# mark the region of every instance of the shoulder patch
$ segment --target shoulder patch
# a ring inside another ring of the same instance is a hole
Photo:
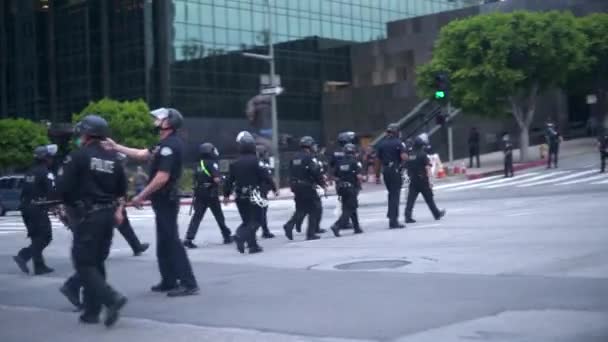
[[[160,154],[163,156],[168,156],[173,154],[173,153],[172,149],[168,146],[165,146],[160,149]]]
[[[213,163],[214,170],[215,168],[217,170],[219,167],[217,163]]]
[[[357,162],[357,166],[360,168],[362,168],[362,163],[361,162]]]

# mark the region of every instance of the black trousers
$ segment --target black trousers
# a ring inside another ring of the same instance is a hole
[[[124,209],[123,212],[124,219],[123,223],[117,226],[117,229],[127,242],[131,248],[134,253],[141,251],[141,243],[133,229],[128,217],[126,209]]]
[[[299,222],[303,221],[304,217],[308,215],[309,217],[307,232],[307,238],[316,235],[320,228],[320,224],[322,213],[322,207],[321,200],[315,188],[310,185],[304,184],[300,184],[292,186],[292,190],[294,193],[294,199],[296,208],[296,212],[292,218],[294,222]]]
[[[260,219],[260,223],[262,230],[264,234],[269,234],[271,233],[268,227],[268,221],[267,216],[268,210],[268,206],[262,208],[261,218]],[[265,199],[269,198],[268,197],[268,191],[263,190],[265,191],[261,191],[261,196]]]
[[[189,224],[186,236],[186,240],[194,240],[198,231],[201,222],[208,208],[210,209],[217,223],[221,233],[224,239],[229,239],[231,235],[230,229],[226,226],[225,219],[218,196],[202,196],[195,196],[194,209],[194,213]]]
[[[551,167],[552,163],[557,169],[558,162],[559,148],[559,146],[550,146],[549,149],[548,159],[548,163],[547,166],[550,167]]]
[[[383,171],[383,176],[385,185],[388,192],[388,207],[387,216],[392,224],[398,222],[399,210],[399,206],[401,194],[401,190],[403,183],[403,179],[400,171],[396,168],[390,168],[386,167]]]
[[[605,172],[606,166],[606,160],[608,157],[608,152],[600,152],[601,158],[601,172]]]
[[[474,159],[476,160],[476,164],[477,168],[480,168],[480,162],[479,147],[473,146],[471,147],[469,147],[469,158],[470,162],[469,164],[469,168],[472,168]]]
[[[35,269],[46,266],[42,254],[44,249],[49,245],[52,240],[52,226],[47,211],[39,207],[33,206],[25,206],[21,211],[23,221],[26,227],[31,242],[29,246],[21,249],[18,253],[19,256],[26,261],[32,260]]]
[[[156,198],[152,200],[152,206],[155,213],[157,244],[157,256],[162,285],[173,286],[179,281],[184,287],[194,287],[198,286],[191,265],[184,247],[179,237],[178,227],[179,199]]]
[[[80,223],[76,224],[73,228],[74,238],[72,250],[72,259],[77,275],[83,286],[85,315],[99,315],[102,305],[109,306],[113,304],[117,298],[117,293],[106,281],[105,261],[108,257],[112,240],[114,221],[114,213],[113,209],[109,208],[88,213]]]
[[[358,190],[352,186],[348,188],[338,188],[338,195],[340,195],[342,212],[338,220],[336,221],[335,226],[339,227],[343,227],[347,225],[350,219],[353,223],[353,228],[356,230],[360,229],[357,210],[358,206]]]
[[[252,203],[248,197],[237,197],[236,201],[237,208],[242,221],[241,225],[236,229],[236,236],[241,239],[247,242],[249,248],[258,247],[256,235],[257,231],[261,224],[264,209]]]
[[[511,155],[505,155],[504,160],[504,173],[505,177],[512,177],[514,173],[513,168],[513,156]]]
[[[434,217],[434,218],[438,219],[440,216],[440,212],[435,203],[433,193],[428,180],[414,180],[413,178],[409,185],[407,201],[405,215],[407,219],[412,219],[412,213],[417,197],[421,193],[430,210]]]

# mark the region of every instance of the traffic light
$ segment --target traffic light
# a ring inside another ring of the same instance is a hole
[[[449,86],[449,78],[447,74],[447,73],[442,72],[435,75],[435,88],[434,99],[439,101],[443,101],[447,100],[448,96]]]

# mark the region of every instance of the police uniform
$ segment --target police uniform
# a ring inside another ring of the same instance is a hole
[[[546,138],[549,149],[548,161],[547,168],[551,168],[552,163],[556,169],[558,165],[559,146],[561,137],[559,133],[552,124],[549,124],[547,128],[546,134]]]
[[[268,227],[268,218],[267,220],[268,205],[262,208],[261,226],[262,230],[262,237],[267,238],[274,238],[275,236],[270,231]],[[268,174],[272,178],[273,171],[268,158],[261,156],[259,159],[259,164]],[[260,193],[263,199],[267,201],[268,193],[272,190],[272,186],[268,182],[264,182],[260,188]]]
[[[439,210],[436,205],[433,197],[433,193],[431,187],[430,180],[427,174],[427,167],[431,167],[431,162],[425,150],[423,143],[418,142],[415,147],[415,153],[409,157],[408,174],[410,180],[405,214],[406,218],[406,222],[414,222],[412,215],[413,208],[416,200],[420,193],[423,197],[435,219],[438,220],[445,214],[445,210]]]
[[[43,251],[50,243],[52,239],[52,227],[48,215],[47,208],[33,203],[36,201],[49,199],[54,189],[54,178],[48,167],[46,159],[51,157],[47,150],[47,146],[41,146],[35,149],[36,164],[27,171],[25,175],[23,188],[21,194],[21,215],[31,242],[30,246],[21,249],[13,258],[17,264],[24,273],[30,273],[27,264],[32,259],[34,268],[34,274],[40,275],[52,272],[54,270],[46,266],[42,255]]]
[[[505,177],[513,177],[514,173],[513,168],[513,148],[514,148],[512,143],[509,139],[505,139],[503,142],[504,164],[504,173]]]
[[[250,254],[262,252],[264,250],[257,244],[256,233],[261,224],[263,210],[263,205],[260,191],[264,183],[268,183],[272,190],[276,192],[276,188],[270,175],[266,169],[261,166],[256,154],[255,141],[248,131],[246,137],[241,137],[241,133],[237,139],[241,156],[229,166],[229,172],[224,189],[224,197],[227,198],[234,192],[236,197],[235,201],[243,223],[238,227],[234,238],[239,252],[244,254],[246,242],[249,249]]]
[[[401,155],[407,152],[405,144],[395,135],[388,135],[377,146],[377,156],[382,164],[382,172],[385,185],[388,192],[388,207],[387,216],[389,219],[390,228],[401,228],[404,226],[398,222],[399,212],[399,206],[402,184],[403,186],[402,169],[402,160]]]
[[[134,256],[139,256],[149,248],[149,243],[141,243],[134,230],[128,217],[126,208],[124,208],[122,214],[124,218],[122,223],[117,226],[116,228],[127,242],[132,250]]]
[[[303,219],[304,216],[308,215],[309,219],[307,231],[307,240],[319,239],[318,233],[322,212],[321,200],[316,189],[317,185],[325,188],[325,183],[318,162],[312,154],[312,149],[314,145],[314,140],[310,137],[303,137],[300,142],[300,146],[304,149],[294,155],[289,165],[290,175],[290,186],[294,194],[294,198],[296,209],[294,216],[296,222]],[[292,225],[287,224],[284,227],[287,238],[293,240]]]
[[[195,181],[194,198],[194,212],[188,228],[184,245],[190,248],[196,248],[196,245],[192,242],[195,238],[198,229],[207,209],[210,209],[217,223],[223,238],[223,243],[228,244],[232,242],[231,233],[230,229],[226,226],[225,219],[219,199],[219,184],[214,181],[222,178],[216,158],[212,158],[212,155],[208,153],[201,153],[202,158],[195,167],[194,174]],[[201,148],[206,147],[204,143]],[[216,148],[211,145],[210,147]]]
[[[605,172],[606,166],[606,160],[608,157],[608,133],[601,136],[600,135],[599,142],[599,148],[601,160],[601,171],[599,172]]]
[[[182,171],[182,153],[183,149],[182,142],[175,131],[150,149],[152,157],[149,173],[151,181],[159,171],[169,173],[169,178],[163,187],[150,195],[152,206],[155,213],[157,242],[157,256],[161,279],[160,283],[151,289],[156,292],[170,291],[178,288],[178,279],[180,287],[188,292],[197,292],[198,286],[189,260],[184,247],[178,235],[178,215],[180,207],[178,186]]]
[[[84,313],[80,319],[86,323],[97,323],[102,306],[106,307],[106,325],[110,326],[117,320],[119,311],[126,302],[126,298],[115,291],[105,280],[106,275],[104,263],[109,253],[115,221],[114,216],[118,203],[118,199],[126,196],[127,180],[124,170],[115,152],[105,150],[98,139],[93,139],[88,143],[70,154],[58,172],[58,195],[74,214],[72,227],[73,235],[72,259],[78,276],[84,288]],[[107,135],[107,123],[101,117],[89,115],[85,117],[76,128],[78,133],[102,138]]]
[[[331,228],[336,237],[340,236],[339,231],[341,226],[343,226],[351,219],[353,223],[354,234],[358,234],[363,232],[360,227],[357,213],[358,203],[358,196],[360,189],[360,182],[359,178],[362,168],[362,164],[355,158],[354,154],[356,150],[355,146],[350,144],[345,147],[350,153],[347,153],[345,157],[338,162],[334,171],[334,175],[336,178],[336,189],[342,205],[342,212],[339,219]]]

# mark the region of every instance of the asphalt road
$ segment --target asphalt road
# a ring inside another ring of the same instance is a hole
[[[26,241],[18,215],[0,218],[0,342],[29,341],[123,341],[139,339],[147,341],[329,341],[337,340],[423,341],[608,341],[608,175],[600,176],[596,170],[599,164],[596,154],[583,154],[562,161],[558,170],[530,169],[507,181],[499,177],[477,181],[456,180],[436,185],[437,204],[449,210],[445,220],[435,221],[421,199],[414,210],[417,222],[402,230],[388,230],[385,215],[386,194],[381,187],[362,193],[360,215],[365,234],[353,236],[347,231],[341,239],[325,234],[322,240],[306,242],[301,234],[292,243],[284,238],[281,227],[294,210],[290,201],[271,202],[270,223],[276,239],[260,241],[266,252],[258,255],[239,255],[233,247],[220,245],[221,237],[210,213],[204,220],[197,239],[200,249],[188,251],[202,290],[198,297],[172,299],[151,292],[147,289],[159,279],[153,250],[135,258],[120,235],[116,236],[108,266],[110,282],[130,299],[121,321],[111,331],[99,326],[79,326],[76,314],[56,289],[73,270],[68,257],[71,235],[57,224],[53,242],[46,252],[47,262],[57,271],[49,276],[34,277],[21,274],[10,258]],[[148,210],[129,212],[134,226],[143,241],[154,242],[153,214]],[[336,198],[326,199],[323,226],[328,227],[336,218]],[[234,207],[225,208],[230,228],[239,223]],[[186,206],[180,215],[182,235],[189,219]]]

